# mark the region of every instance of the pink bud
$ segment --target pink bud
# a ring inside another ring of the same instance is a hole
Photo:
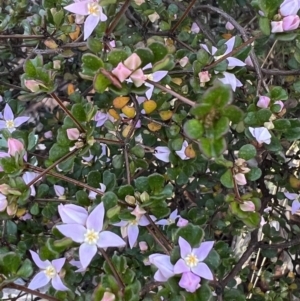
[[[251,212],[255,211],[255,206],[253,202],[251,201],[246,201],[242,204],[240,204],[240,209],[243,211],[247,212]]]
[[[285,16],[296,15],[299,9],[299,7],[298,0],[286,0],[280,5],[280,9],[279,11],[282,16]]]
[[[143,72],[142,69],[139,69],[137,70],[130,75],[130,77],[136,87],[140,87],[145,81],[146,77]]]
[[[252,60],[250,56],[248,56],[245,60],[245,64],[248,66],[254,67]]]
[[[243,185],[247,184],[247,181],[244,174],[240,173],[239,173],[235,175],[234,176],[235,180],[238,185]]]
[[[27,89],[29,89],[31,92],[35,92],[39,91],[40,87],[39,89],[39,85],[37,81],[33,80],[24,80],[24,83]]]
[[[51,139],[53,136],[52,131],[48,131],[44,133],[44,137],[47,139]]]
[[[130,55],[124,62],[125,67],[126,67],[132,71],[136,70],[137,69],[138,69],[141,64],[142,63],[140,58],[139,57],[136,53],[134,53]]]
[[[23,145],[19,140],[12,138],[8,138],[8,154],[11,156],[15,156],[17,152],[18,153],[19,153],[24,150],[24,146]]]
[[[78,139],[80,135],[80,133],[78,129],[76,128],[70,128],[72,129],[67,129],[67,135],[69,140],[78,140]]]
[[[283,26],[283,21],[272,21],[271,24],[271,32],[274,33],[282,32],[284,31]]]
[[[235,27],[229,22],[228,21],[225,25],[225,28],[230,31],[234,29]]]
[[[279,105],[280,105],[281,109],[280,110],[281,112],[284,106],[284,103],[281,101],[277,101],[273,103]]]
[[[270,98],[266,96],[259,96],[259,99],[257,103],[257,107],[264,108],[268,108],[268,107],[270,103]]]
[[[120,82],[123,82],[128,78],[132,71],[127,68],[124,64],[120,62],[117,67],[112,70],[112,74],[113,74],[118,78]]]
[[[180,59],[179,63],[181,67],[184,67],[188,64],[189,60],[187,56],[183,57],[182,59]]]
[[[19,219],[24,221],[28,220],[32,218],[32,215],[29,213],[24,214],[22,217],[19,218]]]
[[[192,23],[191,29],[191,33],[196,33],[196,34],[200,32],[200,28],[199,27],[197,24],[198,23],[193,22],[195,23]]]
[[[289,15],[291,16],[284,17],[282,23],[283,21],[283,30],[285,31],[289,31],[297,29],[299,27],[300,19],[298,15]]]
[[[184,227],[189,223],[188,220],[185,219],[181,217],[178,219],[177,226],[180,227]]]
[[[114,301],[116,298],[114,294],[110,292],[105,292],[101,300],[102,301]]]
[[[6,197],[4,195],[0,194],[0,212],[4,211],[6,208],[8,204]]]
[[[208,71],[201,71],[203,72],[199,72],[198,76],[199,76],[200,83],[205,83],[210,81],[210,75]]]
[[[139,241],[139,246],[141,251],[143,252],[148,250],[148,246],[146,242],[145,241],[141,241],[140,243]]]

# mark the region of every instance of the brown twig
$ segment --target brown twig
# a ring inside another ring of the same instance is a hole
[[[49,95],[56,100],[59,105],[64,112],[68,115],[77,126],[81,133],[84,133],[85,131],[81,124],[80,124],[77,120],[65,106],[58,96],[54,93],[50,93]]]

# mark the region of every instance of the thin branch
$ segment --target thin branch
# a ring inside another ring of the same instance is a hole
[[[9,283],[3,287],[15,289],[26,292],[27,294],[31,294],[35,296],[39,297],[45,300],[52,301],[58,301],[60,300],[56,298],[39,292],[36,290],[32,290],[24,286],[13,283]]]
[[[49,95],[56,100],[59,105],[64,112],[68,115],[77,126],[81,133],[85,133],[85,131],[81,124],[77,121],[77,120],[65,106],[58,96],[54,93],[50,93]]]

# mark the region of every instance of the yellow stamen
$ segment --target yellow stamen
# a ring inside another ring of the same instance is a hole
[[[92,229],[87,229],[87,231],[84,235],[85,239],[84,240],[85,243],[92,245],[96,244],[99,238],[99,233]]]
[[[187,255],[184,260],[185,260],[185,263],[191,268],[195,267],[198,265],[199,261],[199,258],[198,260],[197,256],[192,253],[188,255]]]

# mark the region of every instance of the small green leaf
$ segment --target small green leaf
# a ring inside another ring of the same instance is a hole
[[[93,86],[96,92],[101,93],[103,93],[106,89],[111,83],[111,81],[106,77],[103,74],[99,73],[94,77]]]
[[[24,72],[30,77],[35,78],[36,76],[36,68],[33,63],[30,59],[27,59],[24,64]]]
[[[185,133],[188,137],[192,139],[196,139],[200,138],[203,134],[204,128],[202,122],[196,119],[191,119],[186,122],[185,123],[183,128]]]
[[[162,191],[165,181],[164,177],[161,175],[157,173],[151,174],[153,175],[148,176],[148,181],[150,189],[155,193],[158,193]]]
[[[268,122],[272,114],[272,112],[268,109],[260,109],[257,113],[257,117],[260,122],[261,123],[263,124],[264,122]]]
[[[214,124],[213,131],[213,135],[214,139],[218,139],[225,135],[228,132],[229,128],[229,119],[227,117],[223,116],[222,115]]]
[[[54,162],[59,159],[60,159],[69,152],[69,147],[67,146],[62,146],[56,143],[55,143],[51,148],[49,152],[49,161],[50,159],[53,163]]]
[[[108,60],[108,62],[114,66],[117,66],[119,63],[125,61],[128,56],[128,55],[124,50],[118,49],[113,49],[113,50],[109,52],[107,56]]]
[[[22,278],[28,278],[32,275],[33,271],[33,269],[31,261],[29,259],[25,259],[22,264],[22,265],[17,272],[17,275]]]
[[[161,60],[155,63],[152,68],[153,72],[155,72],[161,70],[171,70],[173,69],[175,65],[174,56],[169,54]]]
[[[242,110],[239,108],[233,105],[229,105],[225,107],[224,108],[222,111],[222,115],[228,117],[230,121],[234,123],[235,124],[239,123],[242,119],[244,114]]]
[[[92,37],[89,37],[87,41],[87,46],[91,51],[95,53],[100,53],[98,52],[102,51],[103,47],[102,41],[101,43],[100,40]]]
[[[116,176],[115,174],[110,172],[109,170],[105,170],[103,174],[103,183],[106,187],[106,191],[110,191],[113,190],[116,185]]]
[[[225,151],[226,147],[226,140],[223,138],[217,139],[219,140],[213,140],[208,138],[204,138],[204,137],[199,140],[199,145],[200,149],[206,157],[210,158],[213,157],[219,157]]]
[[[241,158],[245,160],[249,160],[255,157],[257,152],[256,153],[256,149],[253,145],[249,144],[245,144],[247,145],[242,146],[239,151],[239,155],[238,153],[239,158]]]
[[[118,203],[118,198],[116,194],[110,191],[108,191],[103,195],[101,199],[103,203],[106,210],[106,211],[111,208],[115,207]]]
[[[102,183],[102,174],[100,172],[96,171],[91,171],[88,175],[87,177],[87,181],[88,185],[89,185],[95,188],[100,188],[100,183]]]
[[[263,34],[269,36],[271,32],[270,20],[268,18],[264,17],[259,17],[259,27]]]
[[[81,104],[78,103],[73,105],[71,111],[73,115],[76,120],[81,122],[85,122],[87,117],[86,118],[86,113],[84,108],[82,104]]]
[[[219,109],[232,102],[232,91],[230,86],[228,85],[216,85],[206,91],[201,100],[202,103],[210,104],[214,106],[215,109]]]
[[[164,44],[163,44],[159,42],[153,42],[148,46],[152,52],[154,56],[154,61],[159,61],[163,59],[168,53],[168,51]]]
[[[199,247],[199,245],[202,240],[204,233],[202,229],[202,228],[199,227],[189,223],[187,226],[177,229],[177,230],[174,235],[174,242],[177,242],[179,238],[180,237],[181,237],[188,241],[192,247]]]
[[[93,54],[89,53],[84,53],[82,57],[83,68],[86,68],[96,72],[97,70],[98,72],[99,68],[104,67],[103,61],[97,56]]]
[[[221,176],[220,180],[223,186],[225,186],[227,188],[232,188],[234,187],[234,183],[231,170],[229,169]]]
[[[135,180],[135,186],[138,191],[142,193],[142,192],[150,190],[149,189],[149,185],[148,178],[146,177],[140,177],[136,179]]]
[[[261,177],[262,173],[261,169],[257,167],[253,167],[250,172],[246,174],[247,179],[249,179],[251,181],[255,181],[259,179]]]
[[[131,148],[130,152],[136,156],[140,158],[144,158],[145,154],[145,151],[143,147],[139,145],[136,145],[132,148]]]
[[[124,156],[120,154],[121,155],[118,155],[114,156],[114,157],[112,161],[113,167],[116,169],[121,169],[123,167],[124,161]]]
[[[288,95],[286,91],[286,89],[285,91],[282,87],[278,86],[274,86],[276,87],[272,87],[272,89],[270,91],[270,96],[273,101],[283,100],[287,100],[288,99]]]
[[[81,190],[78,190],[76,193],[75,198],[76,196],[76,201],[77,201],[79,205],[83,206],[87,206],[90,205],[90,201],[88,197],[88,195],[85,191]]]
[[[142,65],[145,65],[152,62],[154,59],[154,55],[152,51],[150,49],[146,48],[138,48],[133,52],[135,53],[139,56],[142,62]]]
[[[124,200],[127,195],[135,196],[134,195],[134,188],[130,185],[122,185],[124,186],[120,186],[118,190],[118,194],[119,198]]]

